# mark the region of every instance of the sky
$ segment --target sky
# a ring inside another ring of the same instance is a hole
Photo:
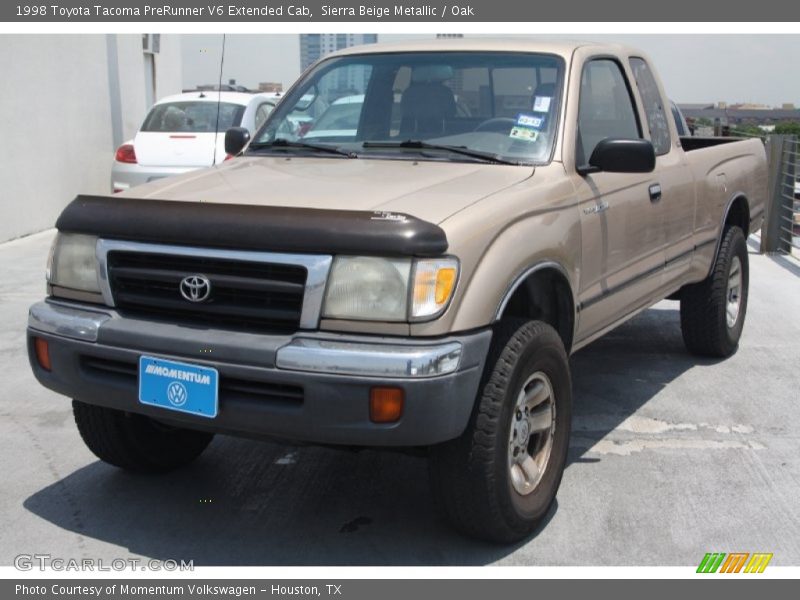
[[[724,101],[730,103],[742,102],[767,104],[775,107],[788,101],[800,107],[800,80],[796,72],[796,61],[800,54],[800,35],[771,35],[670,34],[618,35],[535,36],[540,39],[570,39],[622,43],[637,47],[649,55],[661,76],[669,97],[680,103],[713,102]],[[261,81],[281,81],[285,88],[300,75],[299,36],[295,34],[231,34],[226,37],[226,47],[223,69],[223,80],[236,79],[237,83],[256,88]],[[217,82],[219,75],[222,35],[182,35],[183,86],[188,89],[198,84]],[[431,38],[431,35],[379,34],[379,41],[386,42]]]

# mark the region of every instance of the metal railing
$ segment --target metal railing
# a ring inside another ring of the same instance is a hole
[[[769,193],[761,239],[761,252],[790,254],[793,250],[800,250],[800,177],[800,140],[797,136],[774,135],[768,137],[767,148],[769,163]]]

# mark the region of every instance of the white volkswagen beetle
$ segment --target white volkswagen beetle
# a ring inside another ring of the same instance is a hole
[[[153,180],[217,164],[225,160],[224,133],[230,127],[246,127],[252,135],[261,125],[280,99],[281,94],[204,91],[193,91],[163,98],[152,107],[134,139],[126,142],[117,149],[112,170],[111,186],[116,193]]]

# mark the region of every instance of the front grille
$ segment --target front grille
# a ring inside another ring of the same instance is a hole
[[[293,331],[298,328],[301,316],[307,272],[303,266],[217,258],[124,251],[110,251],[107,256],[108,278],[115,305],[122,311],[140,312],[167,319],[271,331]],[[211,294],[205,301],[195,303],[188,301],[181,295],[180,284],[185,277],[200,274],[210,280]]]
[[[302,405],[304,398],[303,388],[299,386],[232,377],[221,374],[219,382],[219,399],[221,403],[231,400],[255,401],[260,403],[278,406],[297,406]],[[82,355],[80,361],[81,366],[85,374],[97,376],[106,381],[112,381],[125,385],[136,385],[138,380],[138,367],[136,363],[103,358],[87,355]]]

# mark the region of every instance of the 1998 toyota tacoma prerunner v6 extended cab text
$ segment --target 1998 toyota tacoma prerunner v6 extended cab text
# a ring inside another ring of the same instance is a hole
[[[766,156],[760,140],[680,138],[653,65],[638,51],[620,46],[519,41],[450,40],[348,49],[323,59],[300,78],[252,139],[240,128],[226,132],[226,151],[236,157],[219,166],[148,184],[113,197],[78,196],[61,214],[47,275],[49,297],[30,309],[28,336],[30,363],[40,383],[73,399],[76,423],[87,446],[104,461],[132,471],[164,471],[190,462],[220,433],[320,444],[425,449],[434,495],[443,514],[463,533],[505,543],[528,535],[550,507],[563,475],[570,431],[571,390],[568,355],[665,297],[680,299],[681,328],[689,352],[725,358],[737,349],[747,308],[748,264],[745,237],[760,224],[766,188]],[[319,117],[344,96],[335,116]]]

